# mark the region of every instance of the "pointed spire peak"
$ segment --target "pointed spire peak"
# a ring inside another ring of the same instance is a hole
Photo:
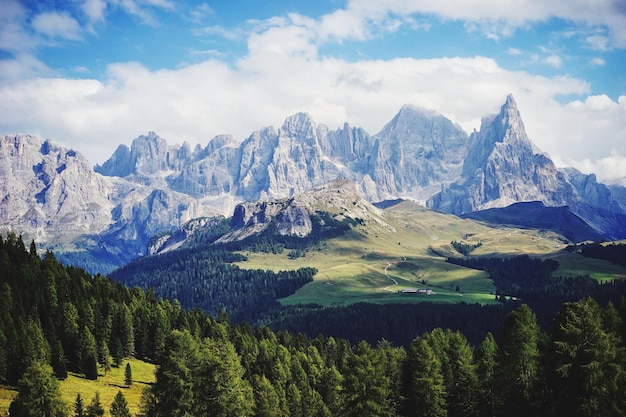
[[[514,108],[516,108],[517,107],[516,102],[512,93],[508,94],[507,99],[506,97],[505,107]]]

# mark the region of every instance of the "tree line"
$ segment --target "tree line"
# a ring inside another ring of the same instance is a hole
[[[291,271],[272,272],[268,270],[239,268],[231,262],[246,260],[245,256],[218,248],[205,246],[186,248],[140,259],[117,270],[110,274],[112,278],[130,287],[152,288],[158,298],[178,300],[185,309],[198,308],[209,314],[216,315],[221,311],[227,312],[234,321],[250,321],[268,309],[278,305],[277,299],[287,297],[312,280],[317,271],[315,268],[306,267]]]

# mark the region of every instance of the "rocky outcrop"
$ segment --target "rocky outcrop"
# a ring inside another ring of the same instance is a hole
[[[227,242],[239,240],[264,232],[271,227],[273,232],[282,235],[302,237],[308,236],[313,230],[313,224],[312,217],[316,216],[318,211],[322,210],[340,221],[347,217],[361,221],[374,221],[378,223],[383,223],[380,216],[381,211],[366,201],[360,196],[354,183],[348,180],[335,180],[290,198],[261,202],[248,202],[237,205],[231,220],[231,231],[220,238],[217,242]]]

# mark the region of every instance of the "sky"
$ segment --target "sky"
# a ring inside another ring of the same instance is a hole
[[[102,164],[120,144],[130,145],[133,139],[152,130],[172,144],[186,142],[204,146],[217,134],[231,134],[238,141],[267,126],[281,127],[286,117],[302,111],[310,114],[315,122],[336,129],[348,123],[375,135],[406,103],[438,111],[470,132],[480,129],[481,118],[498,112],[507,95],[513,93],[530,139],[560,167],[573,166],[585,173],[595,173],[601,182],[626,184],[626,0],[385,0],[220,0],[204,1],[142,0],[0,0],[0,134],[33,134],[79,151],[93,164]]]

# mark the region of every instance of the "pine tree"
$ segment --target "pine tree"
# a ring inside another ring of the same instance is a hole
[[[580,417],[607,415],[622,415],[626,412],[622,398],[623,392],[618,385],[623,376],[624,370],[621,365],[617,334],[603,328],[603,313],[595,300],[587,299],[574,303],[565,303],[554,321],[552,333],[552,347],[555,382],[555,408],[559,414]]]
[[[446,389],[439,359],[426,339],[422,337],[413,341],[409,348],[405,373],[405,394],[404,415],[414,417],[447,417]]]
[[[495,383],[496,357],[498,348],[495,340],[492,334],[489,332],[475,353],[475,358],[477,377],[479,382],[478,395],[478,414],[486,417],[495,415]]]
[[[129,387],[131,386],[133,382],[132,375],[132,371],[131,367],[130,362],[127,362],[125,369],[125,380],[124,382],[125,386]]]
[[[58,382],[54,377],[51,366],[41,361],[34,361],[27,369],[23,376],[18,383],[18,395],[10,407],[10,415],[15,416],[36,416],[65,417],[68,415],[66,405],[62,400]]]
[[[518,416],[525,416],[537,414],[537,385],[540,372],[540,363],[541,353],[539,349],[539,344],[541,337],[541,331],[537,323],[535,315],[527,305],[524,304],[507,315],[503,324],[502,333],[500,340],[497,365],[496,384],[499,394],[499,400],[502,414],[513,417]]]
[[[232,343],[228,341],[219,341],[211,339],[205,339],[200,347],[200,353],[197,366],[194,370],[194,397],[202,400],[195,402],[194,415],[209,415],[217,417],[239,416],[243,417],[252,415],[254,400],[252,388],[248,381],[242,378],[245,372],[238,355]]]
[[[383,364],[376,360],[375,353],[367,342],[360,342],[355,348],[352,354],[348,355],[346,369],[344,373],[343,385],[345,397],[345,403],[341,415],[346,416],[373,416],[386,417],[392,415],[392,407],[388,399],[388,394],[391,382],[384,369]]]
[[[111,417],[131,417],[130,411],[129,411],[127,402],[124,396],[121,391],[118,391],[111,405],[110,412]]]
[[[101,417],[104,415],[104,411],[105,411],[100,401],[100,399],[99,392],[96,392],[91,402],[88,406],[86,410],[86,417]]]
[[[85,412],[84,403],[80,393],[78,393],[74,403],[74,417],[84,417],[86,416]]]

